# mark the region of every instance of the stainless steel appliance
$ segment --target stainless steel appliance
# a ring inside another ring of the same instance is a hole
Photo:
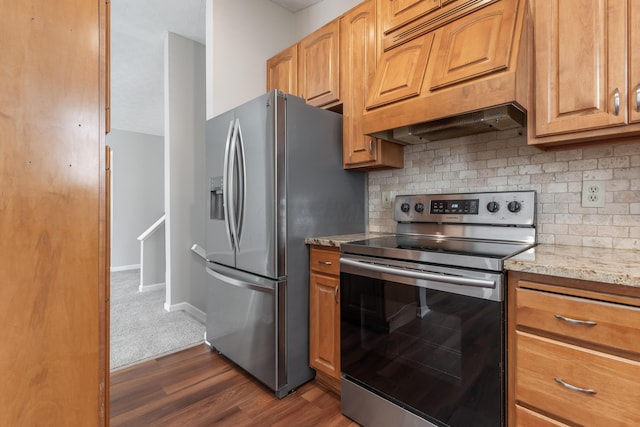
[[[364,174],[342,170],[342,120],[339,114],[309,106],[300,98],[274,91],[207,121],[207,154],[209,213],[206,254],[208,274],[206,342],[254,376],[281,397],[314,376],[308,364],[308,251],[303,239],[310,236],[347,233],[363,231],[365,224]]]
[[[366,427],[403,426],[497,427],[505,425],[505,292],[507,279],[503,269],[503,259],[532,247],[536,241],[535,216],[535,192],[506,192],[396,196],[394,210],[397,234],[353,242],[341,246],[341,328],[342,412]]]

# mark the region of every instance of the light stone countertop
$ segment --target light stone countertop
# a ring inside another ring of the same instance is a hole
[[[378,237],[391,234],[392,233],[376,233],[367,232],[363,233],[330,236],[314,237],[310,237],[305,239],[305,243],[310,245],[331,246],[335,247],[339,247],[341,243],[346,243],[348,242]]]
[[[599,282],[640,288],[640,251],[559,245],[541,244],[506,260],[503,267],[508,270]],[[367,232],[352,234],[305,238],[305,244],[335,247],[339,247],[341,243],[388,235],[393,233],[372,233]]]
[[[640,287],[640,251],[630,250],[598,248],[574,246],[541,244],[506,260],[503,267],[508,270],[599,282],[635,287]]]

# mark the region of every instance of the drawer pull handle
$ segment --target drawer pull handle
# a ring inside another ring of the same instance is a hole
[[[565,382],[561,379],[557,377],[553,379],[558,383],[564,387],[573,391],[591,395],[595,395],[597,393],[595,390],[591,389],[587,389],[574,386]]]
[[[332,262],[328,261],[318,261],[319,264],[326,265],[332,265]]]
[[[593,321],[580,320],[574,319],[560,315],[561,314],[555,314],[556,318],[573,324],[589,326],[593,326],[597,325],[597,323]]]
[[[337,297],[339,289],[339,286],[336,286],[334,290],[334,300],[336,304],[339,304],[338,297]]]

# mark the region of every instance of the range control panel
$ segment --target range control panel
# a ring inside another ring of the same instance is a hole
[[[425,222],[440,223],[458,223],[481,224],[510,225],[520,225],[525,226],[535,224],[536,202],[536,191],[516,191],[514,192],[495,192],[473,193],[442,194],[406,195],[396,195],[394,207],[394,220],[403,223]]]

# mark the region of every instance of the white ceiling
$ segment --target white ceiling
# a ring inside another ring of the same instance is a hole
[[[164,97],[163,93],[164,43],[164,36],[167,30],[204,44],[205,40],[205,0],[111,0],[111,128],[155,135],[164,135]],[[270,0],[293,12],[296,12],[323,0]]]

